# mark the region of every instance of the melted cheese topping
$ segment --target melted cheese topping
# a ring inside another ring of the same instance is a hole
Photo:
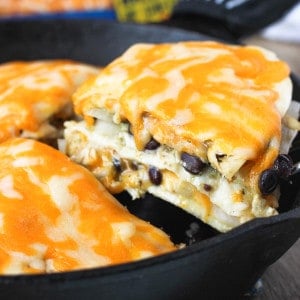
[[[94,177],[84,168],[70,161],[66,156],[54,149],[44,144],[31,140],[16,138],[0,144],[0,272],[4,274],[31,273],[61,271],[101,266],[131,261],[171,251],[176,249],[165,233],[132,215],[112,197]]]
[[[71,95],[78,86],[89,77],[98,73],[99,69],[94,67],[75,62],[58,60],[51,61],[13,62],[0,65],[0,142],[1,142],[12,136],[18,136],[23,131],[36,132],[44,126],[44,122],[53,115],[61,111],[67,105],[71,103]]]
[[[207,161],[229,179],[248,161],[254,161],[264,156],[269,151],[270,143],[275,150],[279,147],[281,135],[281,118],[290,104],[291,94],[291,86],[289,78],[289,69],[285,63],[278,60],[273,53],[258,48],[247,46],[234,46],[213,42],[183,42],[175,44],[162,44],[158,45],[144,44],[135,45],[113,62],[95,79],[88,82],[75,93],[74,100],[76,112],[85,115],[86,121],[90,122],[89,112],[93,107],[104,108],[115,114],[114,120],[127,119],[130,123],[138,150],[142,150],[151,136],[161,143],[180,151],[184,151],[200,157],[203,161]],[[218,155],[226,155],[224,160],[221,164],[217,158]],[[274,157],[267,162],[270,166]]]
[[[112,4],[112,0],[84,0],[86,1],[78,0],[46,0],[48,1],[40,0],[6,0],[0,2],[0,16],[3,15],[19,14],[38,13],[67,11],[78,10],[83,10],[98,9],[109,8]]]

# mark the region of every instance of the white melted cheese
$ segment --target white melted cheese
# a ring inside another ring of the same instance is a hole
[[[24,156],[24,157],[17,158],[13,163],[13,166],[17,168],[23,167],[24,168],[32,166],[36,166],[41,164],[41,160],[39,158],[33,157],[28,157]]]
[[[259,216],[263,216],[265,208],[260,204],[260,208],[251,212],[252,206],[253,191],[247,190],[239,176],[234,180],[230,182],[213,168],[208,167],[199,175],[194,175],[186,171],[183,167],[180,158],[180,153],[163,145],[154,150],[137,151],[133,137],[128,132],[128,125],[123,123],[117,124],[113,123],[106,113],[93,109],[92,115],[99,118],[95,123],[94,128],[87,128],[84,121],[77,123],[73,121],[64,123],[66,124],[65,134],[67,141],[72,138],[72,131],[80,131],[86,138],[88,142],[81,151],[79,157],[75,157],[71,155],[71,158],[79,162],[83,162],[87,164],[92,161],[95,157],[89,156],[93,149],[100,150],[106,148],[112,149],[116,153],[118,157],[146,165],[154,166],[161,170],[169,170],[177,174],[178,186],[182,182],[188,182],[197,188],[200,192],[208,195],[213,207],[210,216],[206,216],[202,206],[198,203],[190,201],[188,197],[172,192],[162,184],[159,186],[150,186],[148,189],[149,192],[182,208],[202,219],[209,218],[209,223],[222,231],[226,231],[249,219],[253,212]],[[142,196],[143,192],[136,189],[129,188],[128,191],[134,198]],[[234,193],[245,194],[242,201],[234,201]],[[203,188],[205,184],[211,185],[212,190],[208,192]],[[276,214],[275,208],[268,208],[268,214]],[[140,176],[147,176],[145,173]],[[259,197],[262,202],[264,200]]]
[[[30,140],[26,140],[25,142],[18,144],[20,145],[13,146],[8,148],[9,153],[12,155],[16,156],[22,153],[24,153],[31,150],[34,146],[34,141]]]
[[[111,226],[114,232],[114,238],[118,237],[120,239],[126,244],[128,245],[130,244],[130,240],[134,235],[136,231],[135,225],[133,223],[129,222],[120,222],[116,223],[112,223]],[[119,242],[117,241],[116,241],[114,242]]]
[[[62,212],[67,212],[71,210],[78,201],[78,197],[70,192],[69,187],[73,182],[82,177],[80,174],[74,174],[71,176],[66,176],[68,177],[60,176],[52,176],[50,180],[48,182],[49,190],[51,197],[52,200],[55,204],[58,209]]]
[[[4,234],[5,230],[4,232],[4,214],[2,213],[0,213],[0,233],[3,234]]]
[[[13,199],[21,199],[24,197],[18,191],[14,189],[14,184],[13,177],[10,175],[8,175],[0,179],[0,193],[2,193],[5,197]]]
[[[55,86],[64,88],[65,87],[67,83],[65,79],[61,74],[57,73],[53,73],[49,72],[47,73],[43,72],[37,72],[36,74],[32,75],[26,75],[22,78],[17,78],[16,80],[12,80],[10,83],[13,87],[16,81],[19,85],[23,85],[26,88],[34,90],[47,90],[52,87]]]

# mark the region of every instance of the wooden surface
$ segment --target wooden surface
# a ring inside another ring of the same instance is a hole
[[[253,300],[286,300],[284,299],[292,300],[296,300],[300,299],[300,238],[278,261],[269,267],[261,279],[263,285],[258,296],[254,297]],[[248,44],[253,44],[263,46],[276,52],[280,58],[288,62],[292,70],[296,75],[300,76],[300,44],[292,44],[277,42],[266,40],[258,36],[253,36],[243,41]]]
[[[253,299],[258,300],[268,299],[277,300],[281,300],[285,299],[294,300],[300,299],[300,239],[298,242],[291,247],[289,251],[284,254],[278,261],[271,266],[269,268],[265,273],[262,278],[263,288],[262,286],[261,294]]]

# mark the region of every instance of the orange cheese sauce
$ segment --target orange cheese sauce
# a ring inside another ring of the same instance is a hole
[[[71,103],[71,95],[78,86],[89,77],[98,73],[98,68],[71,61],[59,60],[54,60],[50,61],[11,62],[0,65],[0,143],[10,137],[17,136],[24,130],[33,132],[37,131],[44,122],[54,114],[63,109],[66,105]]]
[[[94,10],[108,8],[112,7],[112,0],[84,0],[86,1],[78,0],[42,0],[6,0],[0,2],[0,15],[24,14],[33,13],[44,13],[59,12],[77,10]]]
[[[63,154],[53,148],[36,141],[19,138],[15,138],[2,143],[0,149],[0,273],[5,274],[50,272],[95,267],[131,261],[175,250],[176,248],[165,233],[132,215],[112,197],[94,177],[91,173],[84,168],[72,162]]]
[[[205,147],[211,143],[215,145],[218,153],[224,153],[230,155],[242,156],[243,160],[254,160],[264,152],[273,138],[280,142],[281,134],[281,116],[276,106],[279,96],[275,86],[289,77],[289,68],[284,62],[269,58],[258,48],[247,46],[235,46],[212,42],[182,42],[175,44],[164,44],[154,45],[139,44],[132,47],[120,57],[106,67],[98,77],[82,87],[75,93],[74,100],[76,112],[85,115],[92,106],[104,107],[113,113],[119,114],[123,119],[127,119],[131,124],[137,146],[141,151],[145,144],[143,137],[145,129],[162,143],[170,146],[180,151],[186,151],[186,140],[191,145],[189,153],[201,156],[203,152],[196,152],[200,144]],[[144,120],[148,117],[156,121],[155,126],[147,127]],[[174,132],[166,135],[154,135],[158,132]]]

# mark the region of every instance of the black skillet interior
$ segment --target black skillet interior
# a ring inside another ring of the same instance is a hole
[[[169,204],[149,195],[140,200],[131,201],[125,193],[116,197],[135,214],[164,229],[176,243],[183,242],[190,246],[177,252],[139,262],[112,267],[58,274],[46,275],[0,277],[0,298],[18,299],[21,295],[24,299],[34,298],[40,296],[44,299],[142,299],[195,299],[201,296],[207,299],[215,299],[219,297],[235,299],[248,289],[270,264],[276,260],[296,241],[300,234],[300,195],[298,186],[299,174],[287,182],[282,183],[282,196],[280,200],[282,211],[278,216],[249,222],[225,234],[219,234],[190,215],[183,212]],[[16,21],[0,22],[0,61],[66,58],[104,66],[124,51],[131,44],[139,42],[170,42],[182,40],[205,40],[214,38],[197,33],[157,26],[146,26],[127,24],[120,24],[105,21],[80,19],[82,20],[44,20],[21,22]],[[294,159],[299,161],[300,146],[299,137],[295,142],[291,153]],[[300,99],[299,82],[294,77],[294,98]]]

